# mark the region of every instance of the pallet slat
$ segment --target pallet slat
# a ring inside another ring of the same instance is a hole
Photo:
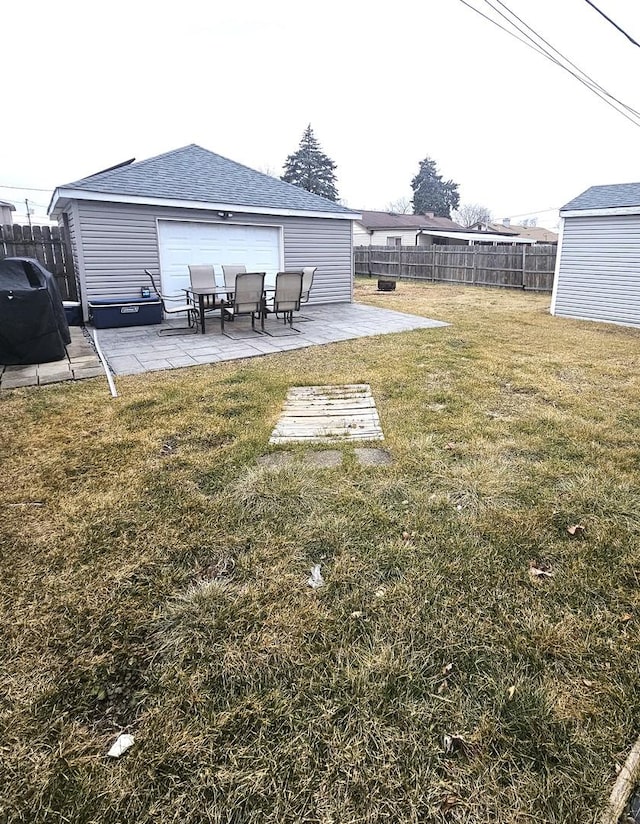
[[[352,439],[363,440],[384,440],[376,405],[369,384],[352,384],[341,386],[328,386],[292,387],[288,392],[283,408],[282,414],[270,438],[270,443],[323,441]]]

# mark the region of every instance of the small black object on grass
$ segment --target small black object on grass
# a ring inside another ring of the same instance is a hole
[[[378,278],[378,291],[382,291],[387,292],[396,290],[396,280],[387,278]]]

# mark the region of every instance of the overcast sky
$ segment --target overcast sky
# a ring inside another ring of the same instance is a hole
[[[410,182],[427,154],[436,161],[442,174],[459,183],[462,200],[484,203],[498,219],[556,208],[591,185],[640,180],[640,130],[568,75],[469,10],[458,0],[398,0],[393,4],[354,0],[331,0],[310,4],[291,0],[163,3],[134,0],[97,4],[67,0],[61,4],[34,1],[28,4],[8,3],[2,9],[3,107],[4,126],[0,131],[0,199],[22,200],[25,195],[46,206],[49,193],[11,189],[7,185],[51,189],[132,157],[140,160],[193,142],[254,168],[280,175],[285,157],[297,148],[304,128],[310,122],[323,149],[337,164],[338,189],[343,202],[354,208],[385,209],[392,200],[411,196]],[[640,111],[640,52],[582,0],[506,0],[509,7],[618,98]],[[635,0],[595,0],[600,7],[640,42],[640,3]],[[490,14],[484,0],[468,0]]]

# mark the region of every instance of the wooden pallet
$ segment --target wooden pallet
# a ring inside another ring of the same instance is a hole
[[[319,386],[293,387],[289,389],[282,414],[270,438],[270,443],[303,442],[320,442],[342,440],[384,440],[379,418],[369,384],[353,384],[338,386]]]

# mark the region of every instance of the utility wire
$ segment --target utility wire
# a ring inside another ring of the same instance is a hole
[[[12,189],[26,191],[52,192],[53,192],[55,187],[47,188],[30,187],[22,186],[16,186],[8,184],[0,184],[0,188],[7,189]]]
[[[597,89],[609,98],[620,105],[634,115],[640,116],[640,111],[633,109],[615,97],[593,79],[589,75],[555,47],[514,12],[501,0],[494,0],[507,12],[527,29],[537,38],[585,78],[589,85]],[[495,8],[489,0],[485,0],[493,9],[512,25],[516,25],[498,9]],[[557,64],[569,71],[552,55],[548,55]],[[517,26],[515,27],[520,31],[531,41],[531,36]],[[544,52],[548,54],[547,50],[543,47],[540,47]],[[585,84],[581,78],[576,78]]]
[[[577,70],[583,77],[578,75],[562,63],[543,46],[536,42],[527,32],[522,29],[488,0],[483,0],[486,4],[524,35],[530,41],[536,44],[549,59],[573,76],[586,87],[590,89],[608,105],[634,123],[640,125],[637,119],[640,117],[640,112],[626,105],[612,95],[595,81],[540,35],[500,0],[496,0],[509,14],[529,30],[534,36],[547,45],[563,60],[567,62]],[[610,101],[617,103],[627,111],[622,111]],[[632,116],[630,118],[627,112]]]
[[[621,33],[633,44],[638,47],[640,47],[640,44],[620,26],[599,8],[590,0],[585,0],[589,5],[612,25]]]
[[[486,14],[466,0],[460,0],[461,3],[511,36],[525,45],[543,56],[573,76],[612,108],[635,125],[640,127],[640,120],[635,117],[640,117],[640,113],[623,103],[619,103],[626,111],[620,109],[604,96],[600,86],[587,75],[587,80],[582,78],[562,63],[545,49],[537,43],[508,18],[486,0],[492,9],[497,12],[515,28],[526,36],[526,40],[520,37],[512,30],[507,28],[494,18]],[[619,101],[611,96],[611,100]]]

